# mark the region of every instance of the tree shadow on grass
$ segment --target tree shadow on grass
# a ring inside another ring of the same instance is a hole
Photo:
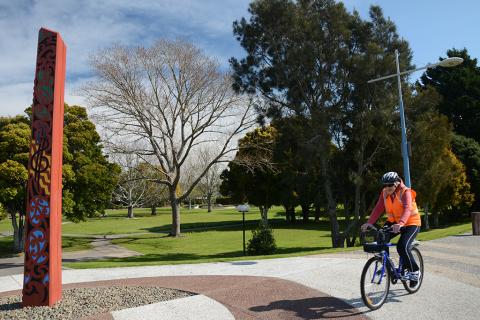
[[[243,231],[243,226],[242,221],[233,221],[228,221],[207,222],[189,223],[182,223],[181,228],[181,232],[191,232],[214,231]],[[316,222],[312,221],[306,222],[298,221],[293,224],[288,223],[282,219],[269,219],[269,225],[274,229],[304,230],[323,231],[330,231],[330,224],[326,222]],[[152,233],[169,233],[171,230],[171,225],[165,225],[143,228],[140,229]],[[260,220],[250,220],[245,222],[246,230],[251,230],[256,228],[260,222]]]
[[[237,258],[246,259],[256,259],[267,256],[243,256],[243,250],[236,250],[227,252],[208,254],[184,253],[153,253],[135,256],[120,258],[109,258],[93,260],[88,260],[90,262],[115,263],[144,264],[167,263],[173,263],[177,262],[181,263],[194,262],[199,262],[222,261],[222,259],[228,259],[228,260]],[[278,255],[302,252],[318,251],[329,247],[293,247],[291,248],[278,248],[272,257],[276,257]],[[69,259],[63,261],[72,263],[79,262],[84,262],[87,260],[76,259]]]
[[[242,221],[234,221],[228,220],[230,221],[205,222],[189,223],[182,223],[181,228],[181,232],[190,232],[213,231],[238,231],[243,230],[243,226]],[[154,226],[156,227],[140,228],[143,230],[153,233],[167,233],[171,231],[171,226],[169,223],[168,225]],[[245,222],[246,229],[250,229],[254,228],[259,224],[259,220],[250,220]]]
[[[18,251],[17,253],[14,249],[13,242],[13,238],[12,236],[9,236],[5,237],[0,237],[0,258],[10,258],[18,256]]]
[[[199,260],[210,259],[232,258],[242,256],[242,251],[231,251],[233,252],[218,253],[220,254],[203,255],[191,253],[178,253],[156,254],[147,254],[139,256],[135,256],[123,258],[114,258],[102,260],[100,261],[111,262],[122,262],[133,263],[168,262],[182,262]]]

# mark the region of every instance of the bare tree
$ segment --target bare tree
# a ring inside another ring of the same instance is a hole
[[[158,170],[152,171],[150,165],[146,164],[142,164],[139,168],[140,174],[142,179],[149,176],[150,180],[146,180],[146,189],[144,197],[144,206],[151,208],[151,215],[153,216],[157,215],[157,207],[164,205],[168,199],[168,189],[166,185],[157,183],[152,178],[154,178],[156,174],[158,179]]]
[[[134,218],[133,208],[143,206],[147,189],[147,182],[143,178],[141,171],[139,167],[140,165],[134,155],[130,154],[125,154],[127,155],[116,156],[116,162],[122,166],[122,171],[120,174],[119,181],[113,193],[113,200],[127,207],[128,212],[126,217],[131,218]]]
[[[210,168],[199,182],[198,186],[203,196],[207,200],[208,212],[212,212],[212,201],[214,196],[219,192],[219,188],[221,183],[221,177],[220,179],[221,172],[226,168],[221,163],[217,163],[210,167]],[[210,148],[208,149],[202,149],[199,154],[198,164],[203,167],[209,162],[213,155],[215,149]]]
[[[233,92],[231,74],[221,71],[217,62],[204,54],[189,42],[161,40],[148,48],[142,47],[132,48],[118,45],[93,55],[92,64],[97,79],[83,86],[83,91],[98,123],[111,134],[108,141],[117,152],[134,153],[159,173],[154,177],[144,177],[167,186],[169,191],[169,198],[172,209],[172,236],[181,236],[179,203],[185,199],[201,179],[215,163],[229,160],[237,148],[236,143],[239,136],[255,124],[252,98],[238,95]],[[190,161],[198,149],[209,145],[220,146],[217,153],[193,179],[191,185],[178,192],[178,187],[184,165]],[[122,144],[128,145],[128,150],[122,150]]]

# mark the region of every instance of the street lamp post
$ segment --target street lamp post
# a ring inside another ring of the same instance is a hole
[[[410,172],[409,165],[408,144],[406,134],[406,127],[405,122],[404,107],[402,95],[401,80],[401,75],[408,74],[417,71],[425,69],[432,68],[439,66],[446,67],[452,67],[457,65],[463,62],[463,59],[459,57],[451,57],[434,64],[429,64],[423,67],[406,71],[400,72],[399,59],[399,55],[398,50],[395,50],[396,64],[396,74],[394,74],[375,79],[369,80],[368,83],[371,83],[395,77],[397,77],[398,87],[399,103],[400,119],[402,139],[402,154],[405,183],[406,187],[411,187]]]
[[[243,205],[239,205],[237,206],[237,210],[240,212],[242,212],[243,222],[243,253],[244,257],[246,255],[245,238],[245,212],[248,212],[249,210],[249,206],[245,204]]]

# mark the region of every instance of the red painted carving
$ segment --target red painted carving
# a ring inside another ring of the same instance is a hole
[[[29,174],[27,198],[25,252],[23,302],[23,306],[33,306],[52,305],[61,299],[61,212],[62,190],[61,180],[62,172],[63,123],[64,109],[64,94],[66,51],[65,44],[58,33],[42,28],[39,32],[36,72],[34,83],[34,94],[32,112],[32,131],[29,164]]]

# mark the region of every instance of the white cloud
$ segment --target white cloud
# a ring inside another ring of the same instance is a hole
[[[0,116],[13,116],[17,115],[22,114],[25,109],[32,104],[33,96],[33,81],[31,82],[27,82],[11,84],[3,85],[0,86],[0,95],[1,99],[0,108]]]
[[[238,54],[240,49],[232,34],[232,25],[233,21],[247,15],[249,0],[159,0],[155,1],[107,0],[102,1],[90,0],[18,0],[14,1],[0,0],[0,29],[4,31],[4,37],[0,45],[0,115],[12,115],[20,113],[32,102],[32,96],[38,31],[42,26],[60,32],[67,46],[67,80],[65,101],[71,104],[76,103],[81,104],[84,100],[74,94],[72,89],[91,76],[88,61],[89,56],[96,50],[109,46],[115,42],[131,45],[143,44],[147,45],[161,37],[175,38],[182,37],[190,40],[204,49],[207,54],[217,56],[222,65],[227,66],[229,57]]]

